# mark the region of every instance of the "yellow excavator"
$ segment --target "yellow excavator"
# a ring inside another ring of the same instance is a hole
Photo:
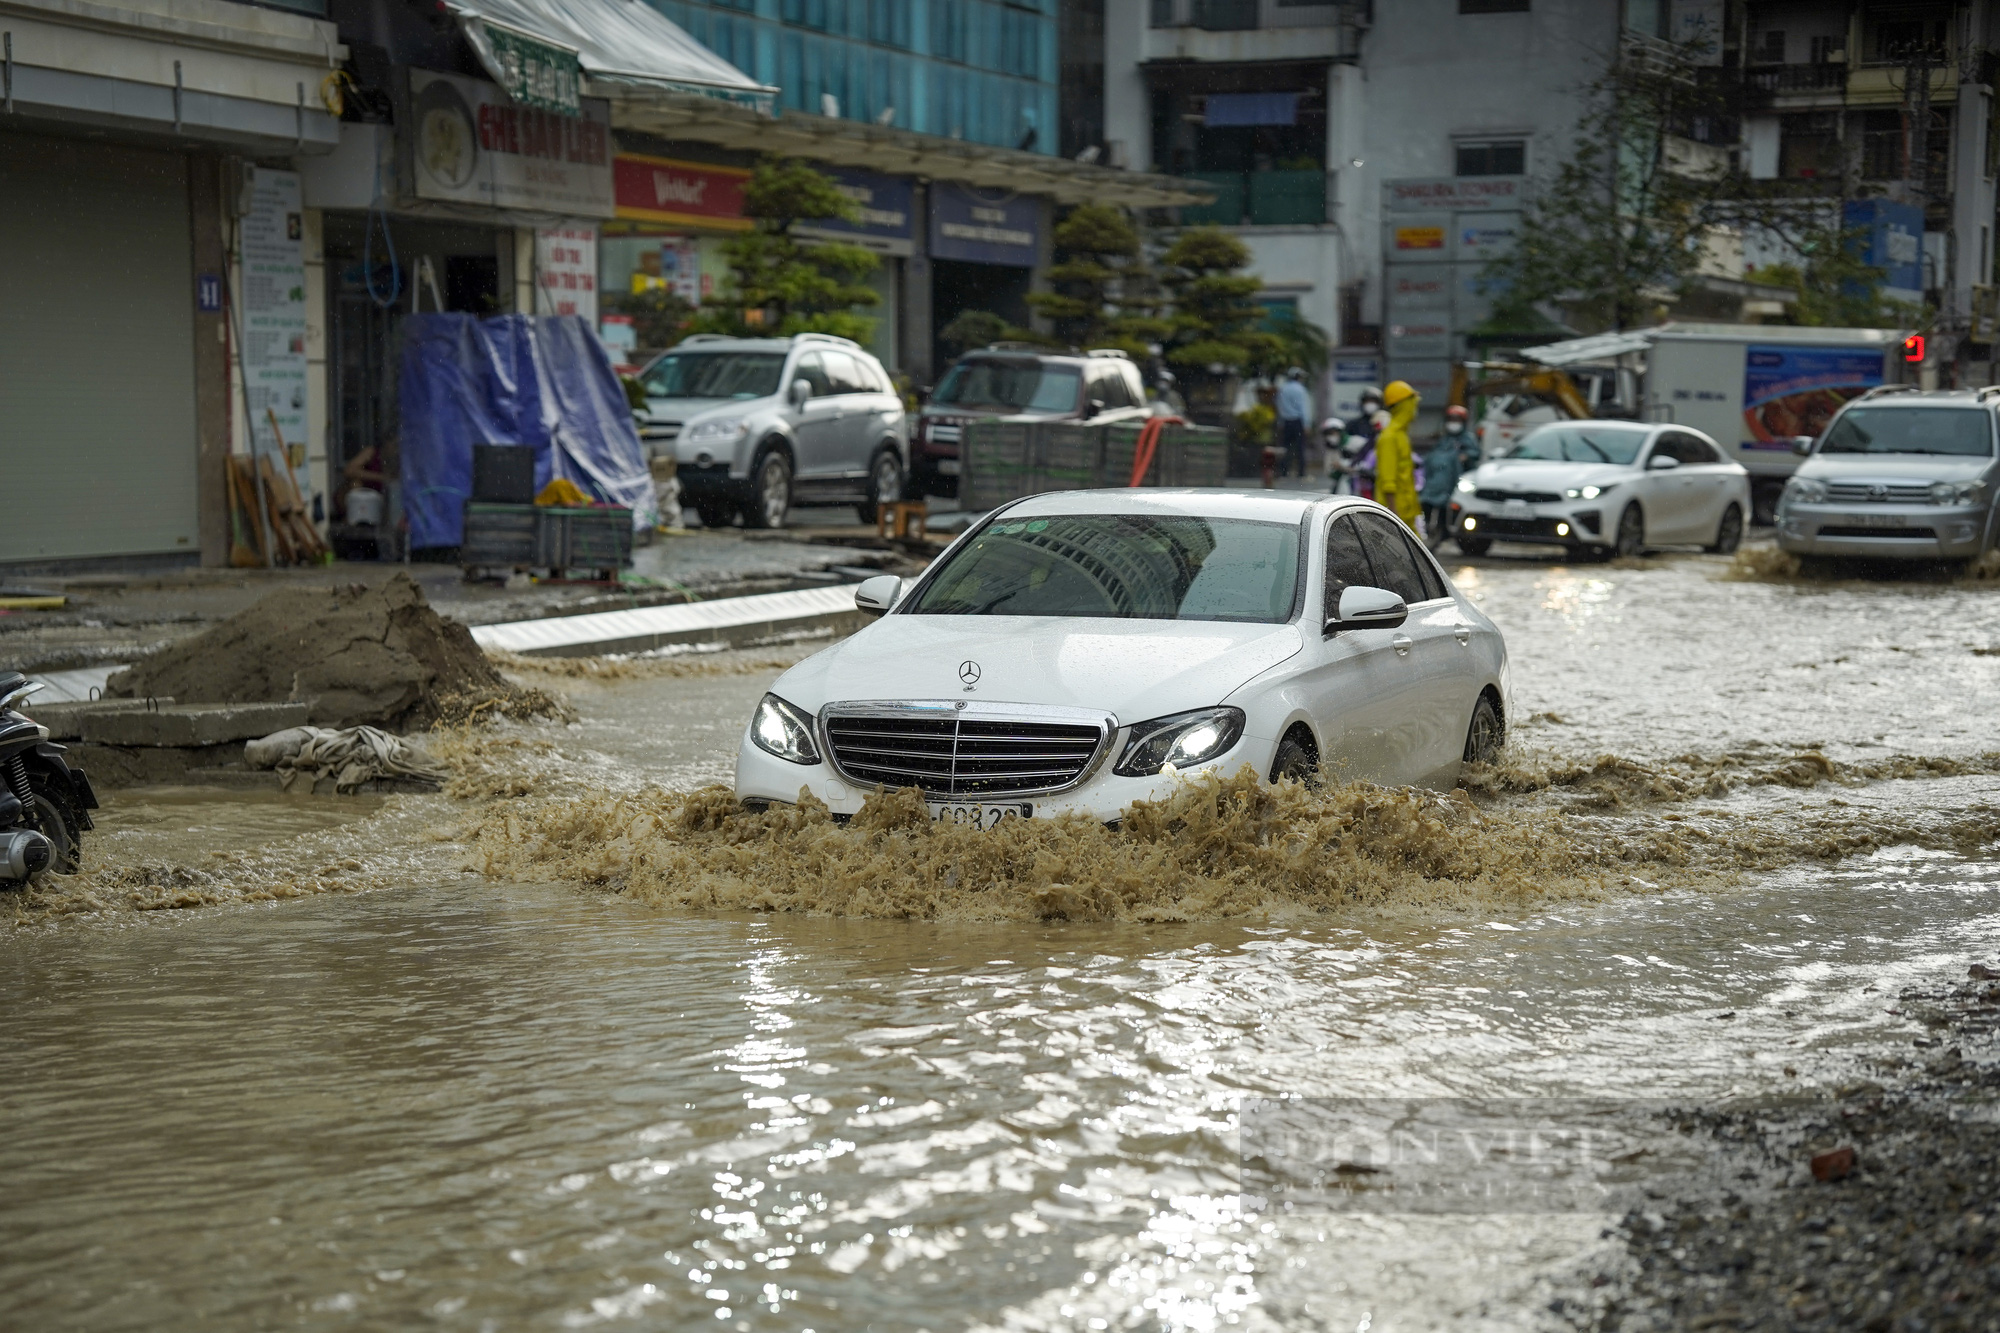
[[[1452,367],[1449,402],[1469,409],[1471,397],[1509,395],[1528,396],[1550,403],[1571,419],[1590,419],[1596,415],[1577,383],[1566,370],[1527,363],[1497,362],[1455,362]],[[1476,380],[1471,377],[1476,371],[1481,376]]]

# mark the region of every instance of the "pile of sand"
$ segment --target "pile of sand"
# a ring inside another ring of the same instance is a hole
[[[366,725],[402,731],[490,716],[562,715],[567,709],[545,692],[520,688],[500,676],[463,625],[437,615],[414,580],[399,571],[381,584],[282,589],[205,632],[177,643],[109,679],[105,694],[122,698],[171,697],[182,703],[306,702],[311,724],[327,727]]]

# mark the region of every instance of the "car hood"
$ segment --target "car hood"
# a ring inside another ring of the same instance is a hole
[[[990,704],[1018,703],[1098,709],[1113,713],[1121,725],[1218,703],[1254,677],[1301,651],[1303,643],[1296,625],[1041,617],[888,615],[842,643],[802,662],[780,677],[772,691],[796,705],[816,711],[826,703],[863,700],[959,699]],[[978,664],[977,683],[968,691],[960,676],[963,663]]]
[[[1981,478],[1993,465],[1992,456],[1976,457],[1912,454],[1822,455],[1816,453],[1800,465],[1799,475],[1822,481],[1966,481]]]
[[[1481,465],[1473,474],[1478,486],[1515,491],[1539,490],[1560,492],[1567,488],[1588,485],[1604,486],[1630,479],[1636,470],[1625,465],[1537,460],[1495,460]]]

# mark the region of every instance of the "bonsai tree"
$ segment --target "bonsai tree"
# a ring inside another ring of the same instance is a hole
[[[1139,232],[1121,210],[1107,205],[1083,205],[1073,210],[1052,232],[1057,258],[1049,273],[1051,290],[1027,296],[1028,304],[1051,323],[1056,344],[1076,348],[1117,347],[1142,360],[1168,331],[1166,323],[1154,317],[1149,291],[1151,285]]]
[[[948,355],[955,357],[971,349],[1014,337],[1018,334],[1003,317],[990,311],[974,309],[961,312],[938,331],[938,338]]]
[[[1266,310],[1252,299],[1264,284],[1259,278],[1240,272],[1251,260],[1247,247],[1235,237],[1215,227],[1196,227],[1183,232],[1162,256],[1162,281],[1174,301],[1162,354],[1187,386],[1189,403],[1224,405],[1234,383],[1246,374],[1267,373],[1288,363],[1287,341],[1264,328]]]
[[[722,292],[704,302],[694,324],[698,330],[744,336],[780,336],[816,331],[867,342],[877,321],[853,311],[879,303],[879,294],[862,282],[880,265],[875,253],[854,244],[802,239],[793,233],[797,223],[857,219],[857,207],[828,176],[796,160],[768,160],[759,166],[746,188],[744,213],[756,223],[754,229],[724,243],[723,250],[731,272]]]

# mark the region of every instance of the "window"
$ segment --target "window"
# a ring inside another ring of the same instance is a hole
[[[819,353],[809,353],[799,358],[793,373],[793,379],[804,379],[810,384],[813,397],[827,396],[833,392],[828,373]]]
[[[1752,63],[1780,65],[1786,63],[1786,33],[1781,30],[1767,30],[1757,35],[1752,51]]]
[[[1412,532],[1404,530],[1401,535],[1423,581],[1426,595],[1424,600],[1438,600],[1449,595],[1444,580],[1434,563],[1422,549]]]
[[[1393,592],[1407,604],[1412,605],[1429,600],[1431,595],[1415,554],[1404,538],[1405,531],[1399,522],[1376,513],[1356,514],[1355,521],[1379,586]]]
[[[1970,408],[1881,408],[1852,409],[1841,416],[1828,432],[1818,451],[1822,454],[1922,454],[1987,457],[1993,453],[1992,428],[1988,411]]]
[[[1462,177],[1473,176],[1519,175],[1525,173],[1525,140],[1503,140],[1460,141],[1456,146],[1455,174]]]
[[[1340,594],[1349,586],[1375,586],[1374,576],[1360,541],[1353,516],[1339,516],[1334,519],[1328,528],[1325,585],[1325,618],[1330,619],[1337,617]]]
[[[1530,12],[1530,0],[1459,0],[1459,14],[1478,14]]]
[[[964,360],[950,370],[932,395],[934,404],[964,408],[993,407],[1015,412],[1067,413],[1077,410],[1080,373],[1074,366],[1044,365],[1032,360],[995,360]]]
[[[1090,381],[1088,396],[1101,402],[1105,409],[1116,409],[1128,407],[1133,405],[1129,399],[1124,381],[1114,368],[1103,368],[1094,373]]]
[[[645,372],[643,383],[650,398],[724,398],[745,399],[763,397],[778,393],[783,356],[766,353],[721,353],[675,352],[663,357]]]
[[[1653,457],[1669,457],[1686,466],[1707,464],[1717,461],[1706,444],[1697,438],[1682,432],[1664,432],[1651,450]]]
[[[826,374],[830,387],[828,391],[834,395],[858,394],[871,391],[868,382],[851,357],[843,352],[827,351],[819,354],[826,368]]]

